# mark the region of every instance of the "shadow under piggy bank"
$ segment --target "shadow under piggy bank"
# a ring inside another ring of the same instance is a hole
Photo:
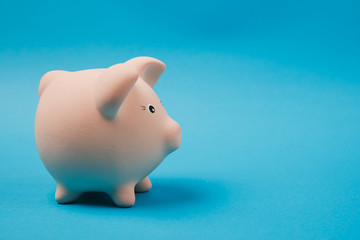
[[[221,183],[202,180],[203,179],[178,179],[156,178],[151,178],[153,186],[149,192],[136,194],[136,201],[134,206],[130,208],[134,211],[152,211],[156,212],[157,216],[163,211],[168,217],[172,212],[177,215],[185,209],[193,209],[198,213],[214,206],[218,207],[225,204],[228,194],[226,188]],[[78,204],[91,206],[104,207],[109,207],[118,208],[107,194],[100,192],[88,192],[83,194],[76,202],[71,204],[79,205]]]

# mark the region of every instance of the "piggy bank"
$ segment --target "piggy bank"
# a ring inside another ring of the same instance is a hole
[[[40,81],[39,90],[39,102],[35,119],[35,137],[38,151],[44,165],[55,180],[57,185],[55,198],[58,203],[68,203],[76,200],[85,191],[98,191],[107,193],[118,207],[131,207],[135,201],[135,192],[147,192],[152,186],[148,176],[162,161],[167,155],[178,148],[181,142],[181,127],[169,117],[160,100],[152,89],[165,69],[165,65],[159,60],[148,57],[136,57],[124,63],[114,65],[106,69],[94,69],[74,72],[62,71],[52,71],[45,74]]]

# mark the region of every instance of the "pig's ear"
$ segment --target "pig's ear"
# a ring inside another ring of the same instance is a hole
[[[114,119],[122,103],[133,86],[138,78],[138,70],[134,67],[125,63],[126,64],[119,64],[112,66],[105,70],[103,72],[99,77],[95,85],[95,97],[96,105],[101,114],[105,117],[109,119]]]
[[[165,68],[165,64],[162,62],[154,58],[148,57],[136,57],[126,62],[126,64],[132,65],[133,66],[138,69],[139,75],[149,86],[153,88],[161,75],[164,72]]]
[[[45,90],[55,78],[56,79],[60,74],[65,73],[67,72],[65,71],[59,70],[56,70],[48,72],[41,78],[39,86],[38,93],[39,98],[40,98],[42,94]]]

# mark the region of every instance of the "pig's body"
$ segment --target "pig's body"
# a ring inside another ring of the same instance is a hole
[[[74,72],[56,71],[48,73],[42,78],[39,89],[40,100],[36,114],[35,127],[35,137],[39,153],[44,164],[57,183],[56,200],[61,203],[74,201],[82,193],[88,191],[102,191],[108,193],[119,206],[132,206],[135,200],[134,189],[141,192],[151,189],[151,182],[147,177],[171,151],[175,150],[181,143],[181,129],[167,114],[160,101],[151,87],[156,81],[164,69],[164,65],[160,61],[149,58],[135,58],[123,64],[115,65],[108,69],[97,69]]]

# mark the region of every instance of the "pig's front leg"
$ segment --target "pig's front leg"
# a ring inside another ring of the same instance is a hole
[[[57,202],[61,204],[73,202],[80,196],[80,193],[74,192],[70,190],[65,186],[59,183],[57,183],[57,186],[55,195],[55,199]]]
[[[115,204],[120,207],[130,207],[134,205],[135,201],[134,184],[128,184],[126,185],[120,186],[116,188],[114,192],[111,194],[109,194],[112,198]]]
[[[137,193],[141,193],[146,192],[150,190],[152,186],[152,184],[149,178],[150,177],[147,177],[143,179],[143,180],[136,184],[135,188],[135,192]]]

